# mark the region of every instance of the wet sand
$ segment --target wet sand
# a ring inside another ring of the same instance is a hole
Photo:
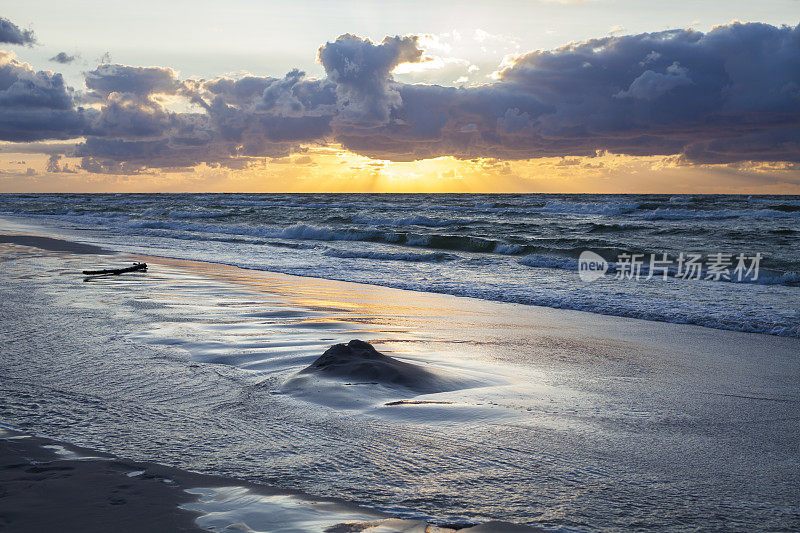
[[[130,461],[92,450],[0,427],[0,530],[10,532],[54,531],[92,533],[109,532],[191,532],[228,530],[261,531],[302,531],[400,533],[449,533],[457,530],[448,527],[428,525],[421,521],[394,519],[382,513],[355,506],[339,500],[315,498],[296,492],[281,491],[236,480],[194,473],[153,463]],[[459,529],[471,533],[535,533],[538,529],[496,522]],[[219,516],[219,506],[225,507],[224,516]]]
[[[111,252],[98,246],[74,242],[62,239],[32,235],[24,235],[0,234],[0,243],[8,243],[22,246],[33,247],[48,251],[61,252],[67,252],[77,254],[110,254]]]
[[[194,523],[198,513],[180,509],[179,505],[195,499],[183,490],[184,482],[196,486],[210,481],[165,467],[125,460],[47,439],[31,437],[21,433],[0,429],[0,530],[9,532],[58,531],[104,532],[108,531],[133,532],[203,531]],[[144,472],[136,477],[129,477],[129,472]]]

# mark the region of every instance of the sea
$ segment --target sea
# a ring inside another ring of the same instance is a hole
[[[82,240],[128,252],[219,263],[247,268],[507,302],[783,336],[800,337],[800,196],[507,194],[8,194],[0,196],[0,216],[21,217],[72,231]],[[601,276],[585,281],[579,270],[581,255],[589,250],[606,262]]]

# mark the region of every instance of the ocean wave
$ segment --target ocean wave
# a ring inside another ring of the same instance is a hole
[[[233,216],[238,214],[237,212],[228,210],[226,211],[198,212],[192,211],[170,211],[168,214],[169,218],[176,219],[194,219],[217,218],[224,218]]]
[[[553,268],[578,271],[578,262],[576,259],[564,257],[537,255],[528,255],[519,259],[518,263],[527,266],[539,268]]]
[[[767,270],[762,270],[756,280],[747,280],[744,282],[754,283],[764,285],[800,286],[800,272],[791,271],[785,272],[775,272]]]
[[[773,219],[796,218],[800,217],[800,212],[792,211],[781,211],[768,208],[743,210],[736,209],[698,210],[685,208],[659,208],[637,213],[637,216],[642,219],[654,221],[659,220],[679,221],[684,220],[710,220],[741,219]]]
[[[282,228],[267,226],[254,226],[238,224],[208,224],[191,222],[154,220],[130,222],[125,227],[132,229],[155,229],[217,234],[227,234],[305,240],[332,241],[359,241],[456,251],[482,253],[496,253],[506,255],[514,255],[526,252],[529,248],[525,246],[482,237],[445,234],[422,234],[374,230],[366,230],[349,228],[335,229],[329,227],[298,224]],[[197,236],[202,239],[202,235]]]
[[[377,231],[359,231],[348,229],[341,231],[337,231],[330,228],[305,224],[296,224],[294,225],[282,228],[261,227],[255,231],[262,231],[274,237],[279,237],[303,240],[338,241],[356,241],[361,240],[368,241],[379,240],[386,235]]]
[[[800,286],[800,272],[771,270],[763,268],[759,269],[758,276],[754,279],[751,275],[739,280],[730,271],[727,279],[706,279],[709,273],[707,268],[702,268],[699,276],[685,279],[679,276],[675,257],[669,258],[675,264],[667,269],[667,277],[679,281],[769,285],[792,286]],[[529,254],[519,259],[518,263],[529,267],[569,270],[578,270],[578,259],[572,252],[566,255]],[[639,280],[647,280],[651,270],[648,261],[651,254],[644,254],[645,260],[639,271]],[[607,262],[608,268],[606,275],[612,277],[618,273],[623,266],[619,263],[609,260]],[[606,251],[594,249],[595,253],[607,257],[614,257]],[[654,271],[653,278],[661,278],[663,274],[660,269]]]
[[[511,202],[507,201],[495,201],[493,202],[478,202],[474,204],[476,209],[481,210],[500,210],[508,208],[519,208],[518,203]],[[541,205],[544,205],[543,201]]]
[[[425,253],[415,253],[411,252],[403,253],[384,252],[374,251],[363,251],[332,249],[328,249],[322,254],[331,257],[354,259],[385,260],[398,261],[423,262],[438,262],[449,261],[457,259],[456,255],[441,252]]]
[[[544,206],[535,211],[546,213],[580,214],[599,215],[615,215],[628,214],[633,212],[639,207],[640,202],[625,201],[621,202],[616,201],[604,202],[583,202],[561,201],[552,200],[546,202]]]
[[[777,211],[789,213],[795,213],[800,212],[800,204],[794,203],[780,203],[782,204],[768,206],[767,209]]]
[[[131,229],[156,229],[202,233],[209,233],[239,235],[304,240],[335,241],[356,241],[360,240],[369,241],[385,239],[390,240],[391,236],[375,231],[355,231],[351,230],[337,231],[330,228],[303,224],[297,224],[282,228],[278,228],[270,226],[255,226],[240,224],[211,224],[177,221],[146,220],[129,223],[125,225]]]
[[[607,232],[611,233],[618,232],[629,232],[639,230],[644,228],[647,226],[632,224],[602,223],[591,223],[587,231],[590,232],[599,232],[597,233]]]
[[[468,223],[469,221],[434,218],[421,215],[396,219],[388,218],[363,217],[359,216],[349,218],[349,222],[378,226],[391,226],[395,227],[412,226],[439,227],[443,227]]]
[[[526,246],[521,245],[517,244],[510,244],[498,242],[492,251],[494,253],[506,255],[516,255],[524,253],[527,249]]]
[[[476,236],[471,236],[440,234],[429,234],[427,235],[407,235],[398,243],[412,246],[457,251],[480,253],[497,253],[505,255],[523,253],[526,247],[488,238]]]

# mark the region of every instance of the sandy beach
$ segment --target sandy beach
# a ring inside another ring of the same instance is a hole
[[[47,439],[37,438],[10,430],[0,429],[0,482],[2,489],[0,500],[0,528],[5,531],[107,531],[111,529],[123,531],[204,531],[195,524],[196,513],[181,510],[178,505],[194,500],[175,481],[176,470],[117,459],[108,455]]]
[[[300,531],[319,531],[337,524],[398,518],[416,522],[384,522],[377,531],[417,531],[421,523],[462,528],[495,520],[548,528],[593,529],[690,528],[692,517],[724,508],[723,517],[707,524],[780,529],[798,522],[797,416],[800,369],[796,339],[662,323],[263,272],[210,263],[125,254],[97,254],[93,248],[20,237],[17,226],[0,240],[3,344],[0,421],[24,433],[42,435],[126,460],[58,460],[34,438],[3,440],[4,492],[0,517],[8,531],[22,531],[57,516],[76,524],[88,517],[140,525],[128,530],[178,530],[244,523],[253,531],[277,531],[264,516],[281,516]],[[356,339],[366,341],[395,362],[371,373],[349,367],[337,373],[316,372],[314,363],[329,347]],[[134,261],[148,262],[148,271],[83,281],[80,270],[124,265]],[[293,494],[303,502],[335,497],[343,508],[309,518],[305,507],[274,498]],[[214,493],[234,479],[237,490]],[[85,484],[79,503],[72,497]],[[480,531],[502,531],[496,524]]]
[[[295,531],[299,530],[337,532],[365,531],[379,533],[451,533],[456,529],[429,525],[421,521],[392,519],[385,514],[332,499],[315,498],[301,493],[282,491],[231,479],[193,473],[152,463],[130,461],[61,442],[0,428],[0,525],[4,531],[65,531],[100,532],[112,529],[125,532],[175,532],[236,530],[241,531]],[[477,533],[501,532],[516,533],[543,531],[538,529],[491,521],[483,525],[457,529]]]

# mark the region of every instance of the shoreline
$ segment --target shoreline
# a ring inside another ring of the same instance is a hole
[[[620,309],[608,303],[616,299],[614,293],[606,292],[601,300],[579,303],[564,303],[557,299],[540,301],[539,295],[521,298],[507,296],[494,287],[478,292],[462,287],[415,286],[415,284],[383,279],[348,279],[339,275],[320,275],[309,268],[301,272],[228,260],[223,257],[207,258],[198,256],[198,251],[171,254],[165,248],[146,250],[131,249],[131,244],[102,244],[115,249],[115,253],[133,256],[155,257],[160,259],[207,263],[254,271],[360,285],[374,286],[410,292],[458,297],[490,302],[520,305],[533,308],[572,311],[601,316],[660,323],[696,326],[716,330],[759,334],[789,338],[800,338],[800,329],[797,323],[784,323],[769,317],[761,317],[760,321],[740,323],[732,314],[736,312],[729,309],[722,314],[719,309],[710,314],[701,315],[683,314],[663,311],[671,309],[668,301],[660,302],[659,314],[646,307],[642,308]],[[60,220],[45,220],[5,214],[0,217],[0,223],[22,228],[24,233],[49,233],[54,237],[80,238],[80,234],[89,228],[70,229],[60,226]],[[779,291],[791,288],[780,284],[719,282],[701,280],[696,283],[718,285],[729,285],[731,290],[751,290],[766,291],[772,288]],[[575,276],[573,292],[580,292],[592,286],[578,281],[576,272],[569,272]],[[218,244],[222,242],[212,240],[208,242]],[[566,274],[569,270],[565,270],[559,274]]]
[[[0,425],[0,526],[3,531],[80,531],[86,533],[116,531],[123,533],[145,531],[152,533],[218,531],[225,530],[268,531],[273,528],[296,527],[283,517],[273,518],[277,507],[282,507],[295,520],[322,531],[336,532],[355,531],[390,533],[413,533],[419,531],[442,533],[544,533],[542,529],[496,521],[473,525],[431,524],[418,520],[392,518],[389,514],[357,506],[340,499],[315,497],[299,492],[250,483],[241,480],[192,472],[151,462],[135,461],[44,437],[35,436]],[[224,500],[225,493],[233,493],[234,497],[222,517],[216,516],[215,505]],[[234,501],[244,495],[250,496],[251,502]],[[248,524],[234,520],[244,517],[250,520]],[[271,529],[258,528],[259,521]],[[236,508],[241,508],[243,517],[237,515]],[[263,510],[258,513],[258,503],[262,504]],[[278,502],[269,506],[270,499]]]
[[[643,318],[615,315],[577,309],[561,308],[522,303],[483,299],[472,296],[394,287],[389,285],[373,284],[327,278],[310,275],[303,276],[268,270],[248,268],[222,262],[198,259],[188,259],[112,250],[98,246],[69,240],[38,235],[16,235],[0,233],[0,243],[16,244],[35,248],[48,252],[60,252],[81,255],[120,256],[127,258],[123,263],[136,262],[162,263],[177,266],[197,264],[211,266],[206,271],[217,271],[224,279],[226,270],[234,272],[240,270],[268,276],[292,278],[309,282],[316,281],[333,285],[351,286],[357,288],[381,290],[401,294],[406,292],[420,295],[459,300],[463,299],[497,306],[519,306],[525,309],[531,309],[535,312],[557,315],[571,316],[607,319],[609,324],[617,323],[621,325],[627,323],[647,325],[652,324],[670,326],[681,328],[698,328],[709,331],[790,339],[790,336],[761,332],[744,331],[733,329],[716,328],[700,324],[652,320]],[[107,264],[110,268],[114,263]]]

